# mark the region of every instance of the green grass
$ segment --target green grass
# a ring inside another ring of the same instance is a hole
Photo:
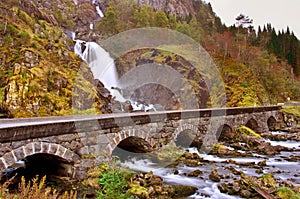
[[[295,192],[290,188],[286,187],[279,187],[277,191],[277,196],[282,199],[300,199],[300,194]]]
[[[123,199],[133,199],[133,197],[130,192],[129,185],[130,187],[130,179],[133,173],[117,167],[114,165],[103,164],[100,168],[101,172],[100,173],[99,179],[98,181],[100,186],[99,188],[98,195],[97,199],[110,199],[114,198]]]
[[[237,133],[242,134],[249,135],[253,136],[257,138],[262,138],[261,136],[251,129],[245,126],[241,126],[235,130]]]
[[[298,120],[300,117],[300,106],[283,106],[283,108],[279,111],[286,114],[289,114],[294,115]]]

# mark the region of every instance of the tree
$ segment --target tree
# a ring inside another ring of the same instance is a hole
[[[110,5],[107,9],[105,15],[105,16],[102,20],[100,24],[101,31],[109,35],[117,34],[119,31],[118,19],[118,15],[114,6]]]
[[[163,11],[160,11],[156,12],[156,14],[154,20],[154,24],[156,27],[160,27],[164,28],[168,27],[169,21],[167,16],[165,12]]]
[[[177,31],[187,35],[190,36],[191,34],[190,26],[185,22],[181,22],[183,23],[179,23],[176,28]]]
[[[189,23],[190,29],[190,33],[189,37],[190,36],[195,40],[198,42],[200,42],[202,39],[203,34],[203,30],[200,23],[194,18],[192,18]]]
[[[240,14],[240,15],[236,17],[236,24],[238,27],[245,28],[249,27],[253,22],[253,19],[250,19],[249,16],[243,15],[245,14]]]
[[[225,62],[226,57],[231,55],[231,52],[234,52],[234,38],[231,32],[229,31],[224,31],[222,34],[218,34],[216,38],[216,40],[218,43],[221,51],[222,49],[224,53],[223,56],[223,62]]]
[[[169,25],[171,29],[176,29],[177,23],[176,17],[174,15],[170,14],[168,15],[169,21]]]
[[[253,20],[251,19],[247,16],[243,14],[240,14],[240,15],[236,17],[236,24],[238,27],[238,31],[236,35],[237,42],[239,43],[238,58],[239,58],[242,52],[242,44],[246,49],[247,43],[247,38],[249,30],[246,33],[242,34],[240,33],[240,29],[248,28],[252,26]]]
[[[141,27],[149,27],[150,25],[150,16],[148,11],[146,7],[142,6],[144,7],[139,8],[141,9],[136,10],[134,14],[134,18],[136,22],[136,27],[140,28]]]

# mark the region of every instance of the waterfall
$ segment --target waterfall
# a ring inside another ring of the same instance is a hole
[[[95,5],[95,6],[97,13],[100,17],[101,18],[105,17],[104,16],[104,15],[101,9],[100,10],[99,2],[96,1],[98,0],[92,0],[92,4]]]
[[[75,40],[75,36],[73,37],[74,39],[74,41],[76,41],[74,48],[74,53],[80,57],[82,60],[83,56],[82,58],[83,55],[82,50],[82,44],[85,42],[80,40]]]
[[[105,17],[104,16],[104,15],[99,6],[96,6],[96,10],[98,14],[100,17],[101,18]]]
[[[93,74],[95,79],[99,79],[104,85],[118,101],[123,102],[127,101],[126,100],[116,89],[112,89],[112,87],[118,87],[118,77],[116,68],[113,59],[108,52],[107,52],[95,42],[85,42],[81,40],[76,40],[76,45],[75,43],[74,50],[75,54],[79,55],[88,65],[90,68]],[[83,49],[83,46],[85,46],[85,49]]]
[[[74,32],[70,33],[72,34],[72,38],[74,42],[76,38],[76,33]]]

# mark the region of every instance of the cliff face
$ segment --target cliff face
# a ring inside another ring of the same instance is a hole
[[[143,5],[144,4],[148,5],[152,7],[156,10],[163,10],[176,16],[186,17],[193,13],[194,10],[193,1],[189,0],[136,0],[139,5]]]
[[[154,68],[153,70],[158,70],[153,74],[148,74],[158,78],[150,84],[141,84],[142,87],[137,88],[133,94],[129,96],[133,101],[140,102],[147,104],[160,104],[164,110],[171,110],[199,108],[205,108],[210,102],[210,94],[204,78],[194,67],[191,63],[182,57],[168,51],[144,48],[142,49],[134,50],[123,55],[116,60],[116,64],[119,75],[122,76],[136,67],[147,65]],[[156,65],[163,65],[169,70],[164,70],[165,74],[158,74],[162,72]],[[173,81],[165,85],[161,79],[169,79]],[[143,78],[143,74],[138,73],[142,77],[133,77],[138,84],[139,78]],[[169,72],[172,70],[177,71],[176,73]],[[174,75],[173,78],[169,77],[170,75]],[[156,84],[156,82],[160,82],[162,84]],[[182,82],[186,81],[186,83]],[[124,93],[126,93],[125,89]]]
[[[42,0],[44,1],[36,0],[30,0],[32,1],[22,0],[16,1],[4,0],[1,4],[12,7],[13,6],[17,7],[28,14],[28,15],[40,20],[43,20],[52,25],[60,27],[67,32],[73,31],[74,32],[79,32],[83,34],[88,34],[90,30],[90,23],[95,23],[99,22],[100,18],[96,10],[96,5],[103,9],[108,5],[106,3],[102,3],[98,0],[93,1],[91,0],[54,0],[56,1],[48,0]],[[68,35],[71,36],[71,33]]]
[[[109,103],[110,97],[98,91],[102,85],[94,86],[94,78],[88,66],[79,59],[73,52],[73,41],[68,37],[64,33],[59,27],[53,26],[56,20],[51,21],[49,15],[44,14],[33,3],[27,8],[22,0],[21,4],[26,7],[27,12],[23,11],[22,6],[13,6],[9,3],[2,2],[0,8],[0,49],[1,53],[0,60],[0,103],[2,100],[2,109],[11,117],[25,117],[38,116],[61,115],[69,115],[74,113],[72,112],[94,108],[99,112],[109,112]]]

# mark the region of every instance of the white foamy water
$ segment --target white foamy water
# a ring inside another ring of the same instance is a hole
[[[204,160],[218,162],[222,162],[230,160],[232,160],[238,163],[248,163],[253,162],[257,164],[259,162],[263,161],[264,159],[265,158],[253,157],[239,157],[227,158],[223,158],[213,155],[204,154],[200,154],[200,157],[204,159]]]
[[[275,135],[284,135],[288,134],[288,132],[280,131],[273,131],[272,134]]]
[[[161,167],[157,164],[154,163],[147,159],[139,160],[134,158],[124,162],[121,166],[127,167],[135,171],[144,172],[148,172],[152,171],[156,175],[162,177],[164,182],[170,184],[177,184],[197,187],[198,189],[197,193],[186,198],[189,199],[214,198],[215,199],[235,199],[240,198],[235,196],[230,196],[226,194],[221,193],[218,187],[218,183],[215,183],[209,180],[196,177],[189,177],[184,175],[184,173],[189,173],[196,170],[197,168],[185,166],[186,165],[177,166],[178,172],[179,170],[179,175],[174,173],[174,169]]]
[[[218,188],[218,183],[212,183],[209,187],[205,187],[198,192],[200,193],[197,193],[187,198],[190,199],[203,199],[207,198],[214,199],[236,199],[240,198],[236,196],[231,196],[220,192],[220,190]]]
[[[282,146],[290,148],[300,149],[300,142],[294,141],[277,141],[265,140],[268,142],[273,146]]]
[[[107,51],[104,50],[101,46],[94,42],[87,42],[80,40],[76,40],[75,39],[76,43],[74,47],[74,52],[83,60],[87,63],[91,70],[93,74],[95,79],[99,79],[110,92],[112,96],[114,96],[116,101],[123,102],[130,101],[134,111],[149,111],[151,110],[156,111],[156,106],[152,104],[138,104],[138,103],[125,98],[123,95],[123,86],[127,85],[119,85],[119,79],[116,67],[114,63],[114,60]]]
[[[76,45],[75,43],[74,50],[75,54],[79,55],[84,61],[86,61],[91,70],[93,74],[95,79],[99,79],[110,92],[116,99],[117,100],[121,102],[125,102],[126,100],[122,95],[119,90],[115,89],[112,89],[112,87],[118,87],[118,77],[116,68],[114,62],[114,60],[107,51],[104,50],[101,46],[94,42],[85,42],[81,40],[76,40]]]
[[[100,17],[101,18],[105,17],[104,16],[104,15],[102,11],[99,6],[96,6],[96,10],[98,14]]]

